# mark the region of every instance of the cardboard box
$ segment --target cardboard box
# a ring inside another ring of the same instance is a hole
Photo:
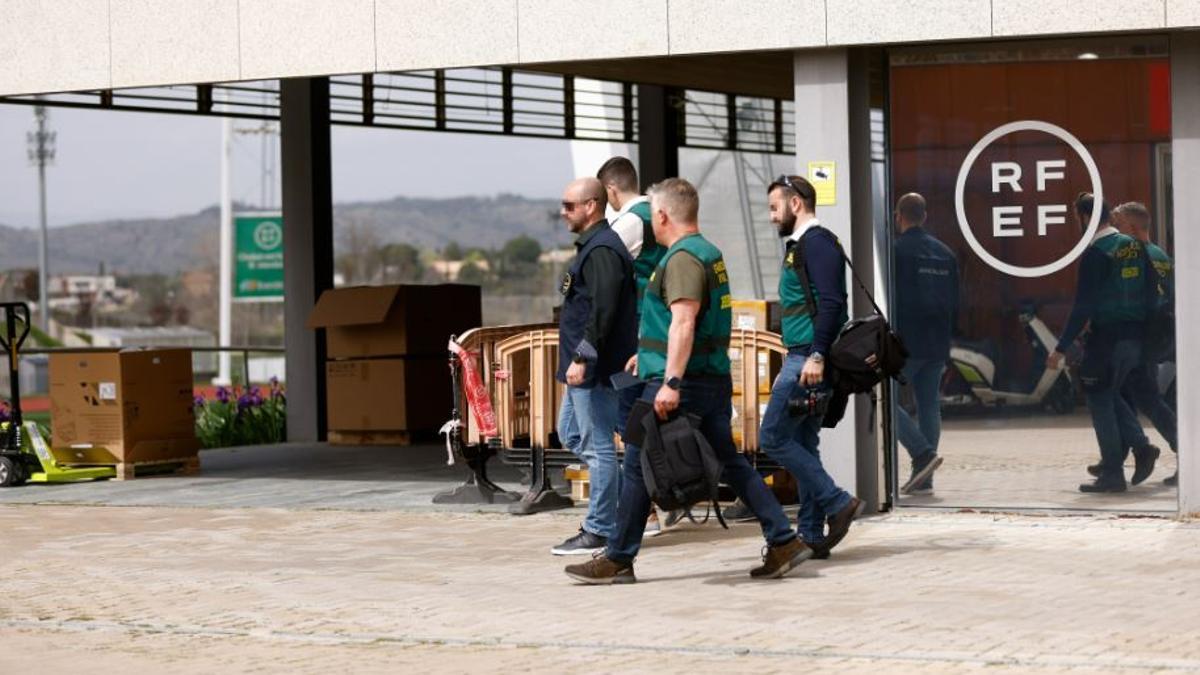
[[[324,328],[326,332],[326,356],[331,359],[402,356],[436,356],[445,354],[447,342],[452,334],[461,334],[482,324],[480,287],[460,284],[437,285],[401,285],[348,287],[324,291],[306,322],[309,328]]]
[[[191,351],[186,349],[154,349],[101,352],[75,352],[53,353],[50,358],[50,383],[52,444],[59,447],[88,444],[104,447],[123,462],[142,462],[195,457],[200,447],[195,435]]]
[[[731,419],[731,426],[734,442],[739,450],[745,451],[743,427],[744,423],[744,417],[742,412],[743,398],[740,393],[736,393],[732,396],[731,403],[732,410]],[[760,393],[758,397],[758,424],[760,425],[770,399],[770,392],[765,393]]]
[[[336,431],[436,431],[449,418],[451,409],[451,387],[447,359],[443,357],[332,361],[326,362],[327,406],[328,429]]]
[[[782,367],[782,358],[776,353],[765,350],[759,350],[756,356],[758,380],[758,392],[763,393],[769,393],[776,375]],[[731,347],[729,351],[731,376],[733,385],[734,394],[739,394],[743,391],[742,370],[742,352],[741,348]]]
[[[767,300],[738,300],[734,299],[732,303],[732,327],[735,329],[768,331],[768,315]]]

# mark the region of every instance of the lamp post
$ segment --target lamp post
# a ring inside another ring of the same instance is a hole
[[[34,107],[34,114],[36,125],[35,130],[27,133],[29,161],[38,169],[39,193],[40,227],[41,233],[39,245],[39,285],[38,296],[39,322],[41,331],[49,332],[48,245],[46,183],[45,168],[55,159],[55,147],[56,133],[48,129],[48,112],[44,106],[39,105]]]

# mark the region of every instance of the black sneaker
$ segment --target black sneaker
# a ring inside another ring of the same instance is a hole
[[[551,549],[551,553],[555,555],[589,555],[603,550],[606,546],[607,542],[606,538],[593,534],[581,528],[577,534]]]
[[[1128,489],[1124,480],[1112,480],[1100,478],[1091,483],[1084,483],[1079,486],[1080,492],[1087,493],[1117,493],[1124,492]]]
[[[942,465],[944,459],[934,453],[928,453],[913,461],[911,478],[901,487],[901,494],[928,494],[932,492],[932,476],[935,470]]]
[[[781,578],[798,565],[813,556],[813,550],[798,537],[784,544],[773,546],[765,546],[762,555],[763,565],[750,570],[750,576],[754,578],[769,579]]]
[[[1178,470],[1173,475],[1163,480],[1163,485],[1170,487],[1176,487],[1178,479]]]
[[[1087,465],[1087,473],[1094,477],[1100,477],[1103,473],[1103,467],[1101,463],[1095,463],[1097,464]]]
[[[1140,448],[1133,448],[1132,451],[1135,461],[1135,468],[1130,483],[1136,486],[1143,482],[1150,476],[1161,453],[1159,448],[1151,444],[1145,446]]]
[[[682,509],[675,509],[669,511],[662,523],[662,528],[670,528],[682,521],[686,516],[686,512]]]
[[[598,553],[589,561],[584,563],[566,566],[564,572],[573,579],[584,584],[595,585],[630,584],[636,582],[632,563],[620,563],[610,560],[602,553]]]
[[[722,517],[728,522],[744,522],[756,520],[756,516],[746,504],[742,500],[738,499],[730,506],[725,509],[722,513]]]

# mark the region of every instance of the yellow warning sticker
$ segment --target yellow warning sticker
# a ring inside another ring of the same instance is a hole
[[[814,186],[816,193],[816,206],[822,206],[836,205],[835,161],[809,161],[807,179]]]

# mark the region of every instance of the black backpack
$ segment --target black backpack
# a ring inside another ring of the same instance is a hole
[[[890,377],[903,384],[904,379],[901,373],[909,354],[903,343],[891,328],[883,312],[859,277],[836,236],[826,228],[817,227],[818,234],[829,237],[850,269],[854,280],[871,302],[875,312],[869,316],[850,320],[841,329],[826,358],[826,372],[835,393],[846,395],[870,392],[877,384]],[[803,237],[798,244],[797,255],[793,257],[793,268],[800,278],[805,295],[809,316],[815,319],[817,312],[815,298],[805,265]]]
[[[698,428],[701,419],[692,414],[682,414],[662,423],[647,402],[638,401],[631,412],[630,426],[641,430],[643,434],[632,434],[628,440],[641,448],[641,464],[644,482],[650,499],[664,511],[683,510],[692,521],[696,522],[691,512],[692,505],[704,502],[711,504],[721,525],[727,528],[718,505],[718,491],[723,464]],[[632,424],[640,416],[640,424]]]

